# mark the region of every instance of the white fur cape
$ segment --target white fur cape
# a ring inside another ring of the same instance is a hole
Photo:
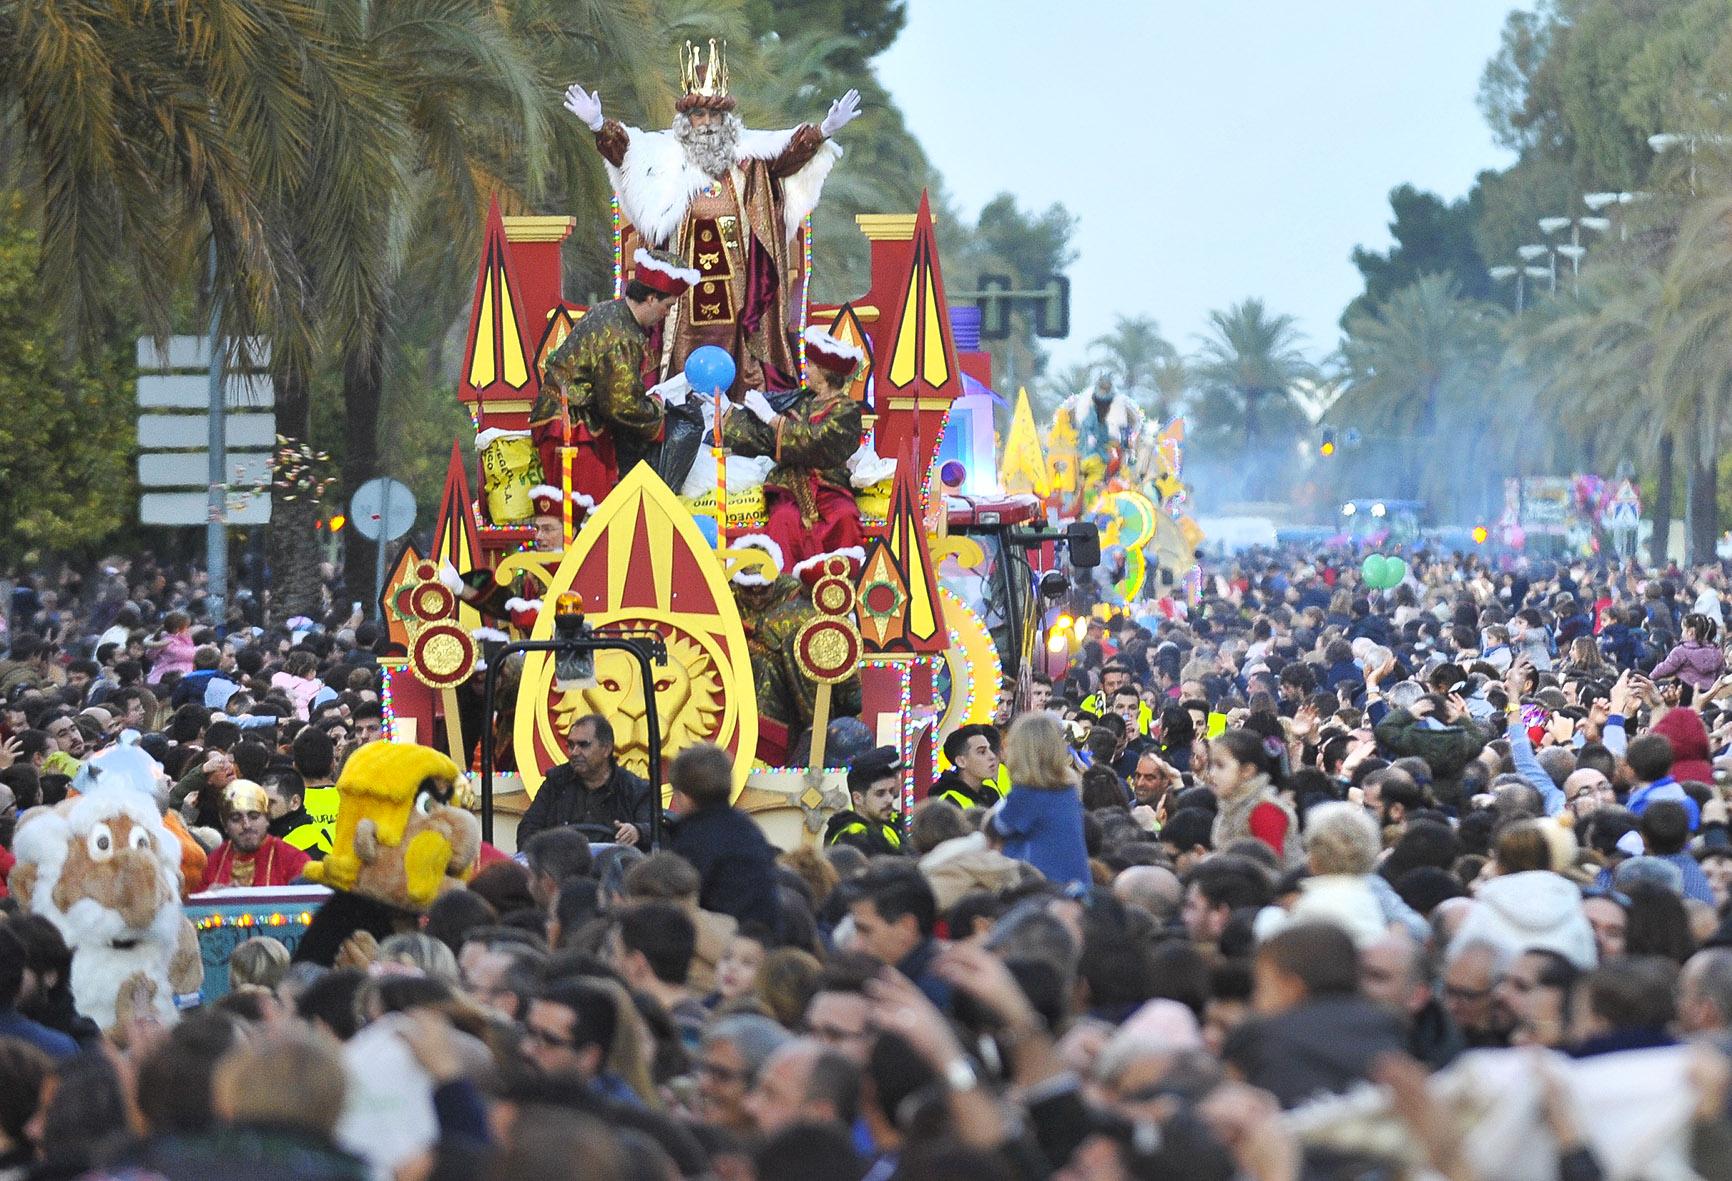
[[[685,215],[693,195],[712,182],[710,177],[687,160],[683,146],[671,130],[647,131],[627,126],[628,146],[621,166],[607,165],[607,171],[625,217],[649,245],[666,249]],[[786,237],[791,242],[806,216],[817,206],[824,182],[843,149],[832,140],[824,140],[811,161],[783,181],[784,203],[782,212]],[[770,160],[782,154],[798,128],[772,131],[742,129],[736,152],[741,160]]]
[[[1106,427],[1121,439],[1140,428],[1144,420],[1144,413],[1122,393],[1115,392],[1111,401],[1106,418]],[[1093,386],[1066,399],[1058,408],[1068,414],[1074,427],[1080,431],[1085,414],[1092,414]]]
[[[140,971],[158,984],[152,1001],[158,1018],[168,1023],[177,1017],[169,971],[181,930],[179,844],[162,821],[149,794],[116,785],[92,791],[56,808],[38,807],[27,811],[17,827],[14,850],[21,864],[34,864],[37,875],[30,896],[30,910],[51,920],[74,953],[69,982],[78,1011],[106,1031],[116,1024],[116,1002],[121,987]],[[85,843],[99,824],[124,814],[137,831],[150,836],[149,863],[162,899],[145,929],[132,928],[120,913],[87,896],[78,896],[63,910],[55,898],[72,842]]]

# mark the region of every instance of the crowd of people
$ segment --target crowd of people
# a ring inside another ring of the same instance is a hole
[[[780,852],[730,800],[734,768],[717,747],[691,746],[669,765],[675,801],[659,848],[644,817],[651,792],[613,762],[610,720],[591,714],[570,727],[570,762],[520,829],[517,852],[489,850],[473,878],[437,897],[416,929],[347,945],[327,966],[264,934],[234,948],[223,997],[104,1035],[70,999],[72,956],[53,923],[0,898],[0,1178],[907,1178],[1155,1178],[1732,1176],[1732,829],[1732,679],[1725,670],[1723,572],[1413,555],[1401,586],[1370,591],[1348,555],[1278,553],[1209,569],[1199,600],[1091,613],[1063,675],[1005,687],[997,719],[946,736],[940,772],[905,817],[896,748],[855,751],[842,808],[808,847]],[[351,751],[380,738],[376,628],[352,616],[213,632],[197,610],[198,579],[108,566],[84,585],[19,586],[0,672],[0,877],[18,815],[65,798],[84,763],[131,732],[159,765],[189,888],[285,883],[328,849],[329,793]]]

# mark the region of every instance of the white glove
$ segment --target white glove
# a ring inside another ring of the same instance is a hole
[[[652,395],[659,397],[665,405],[676,407],[683,405],[692,391],[689,383],[683,373],[679,373],[647,391]]]
[[[748,390],[744,396],[742,403],[743,408],[749,411],[766,425],[772,424],[776,413],[762,390]]]
[[[846,94],[831,104],[827,114],[820,125],[820,131],[826,138],[830,138],[860,115],[860,98],[857,90],[851,88]],[[599,113],[599,103],[596,108]]]
[[[592,131],[599,131],[604,123],[599,92],[587,92],[579,85],[573,84],[566,90],[564,106],[580,119]]]

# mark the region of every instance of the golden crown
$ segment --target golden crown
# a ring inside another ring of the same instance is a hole
[[[702,50],[698,44],[687,41],[681,54],[681,80],[686,94],[709,98],[728,98],[728,72],[726,58],[726,43],[713,38],[708,41],[708,62],[704,64]]]

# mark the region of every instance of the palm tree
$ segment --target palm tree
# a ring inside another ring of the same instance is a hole
[[[1541,304],[1516,321],[1505,364],[1507,376],[1497,384],[1514,396],[1502,409],[1505,416],[1554,423],[1556,430],[1508,432],[1504,436],[1513,447],[1506,459],[1527,459],[1527,470],[1607,470],[1626,460],[1656,471],[1657,495],[1649,510],[1655,522],[1651,561],[1662,564],[1672,515],[1673,441],[1664,416],[1654,413],[1655,328],[1662,296],[1661,274],[1638,258],[1599,261],[1585,271],[1572,293]]]
[[[1182,387],[1183,366],[1177,350],[1162,336],[1155,319],[1144,316],[1134,317],[1118,316],[1112,331],[1095,338],[1090,344],[1104,370],[1113,376],[1122,392],[1144,404],[1144,409],[1162,418],[1166,418],[1166,407],[1163,403],[1170,388],[1176,383]]]
[[[381,473],[380,430],[390,342],[406,309],[397,289],[412,242],[478,243],[485,211],[492,195],[520,208],[547,168],[550,124],[558,94],[529,51],[530,41],[507,26],[500,9],[481,0],[400,0],[390,5],[325,0],[329,34],[371,66],[389,122],[376,128],[356,119],[343,130],[366,135],[372,158],[357,158],[348,134],[326,138],[319,171],[332,178],[323,218],[351,236],[339,262],[351,267],[338,294],[353,314],[341,321],[342,484],[345,494]],[[372,598],[371,545],[353,531],[345,537],[345,570],[349,598]],[[311,540],[290,529],[283,541],[298,545]],[[455,292],[463,288],[460,269],[449,275]]]
[[[1316,377],[1316,368],[1300,352],[1302,337],[1291,315],[1270,315],[1261,299],[1251,298],[1209,315],[1210,327],[1189,367],[1191,379],[1202,399],[1195,405],[1200,419],[1222,443],[1236,420],[1239,427],[1238,458],[1246,474],[1246,492],[1255,495],[1273,488],[1272,474],[1290,463],[1290,450],[1283,446],[1264,454],[1276,438],[1291,437],[1304,429],[1306,421],[1294,395],[1295,384]]]
[[[1356,428],[1368,441],[1365,449],[1348,457],[1355,466],[1381,469],[1379,478],[1395,480],[1403,495],[1438,506],[1461,502],[1463,478],[1488,474],[1476,455],[1485,416],[1484,396],[1500,357],[1499,312],[1493,305],[1461,297],[1453,280],[1443,275],[1427,275],[1394,293],[1373,311],[1351,314],[1342,353],[1346,386],[1328,413],[1331,424]],[[1483,509],[1486,488],[1461,507]]]
[[[1732,199],[1718,196],[1699,202],[1685,219],[1665,274],[1655,332],[1653,386],[1660,396],[1654,409],[1680,447],[1687,474],[1688,561],[1713,561],[1718,534],[1717,471],[1720,447],[1732,409],[1732,304]]]
[[[176,295],[198,285],[208,266],[205,239],[216,251],[215,289],[223,299],[225,322],[235,334],[249,333],[278,316],[301,325],[296,255],[269,212],[305,181],[321,114],[307,98],[311,78],[351,84],[358,68],[322,39],[316,14],[304,4],[254,0],[212,5],[105,5],[73,0],[0,6],[0,180],[25,192],[40,215],[43,294],[72,325],[88,332],[119,306],[135,310],[158,334],[172,331]]]

